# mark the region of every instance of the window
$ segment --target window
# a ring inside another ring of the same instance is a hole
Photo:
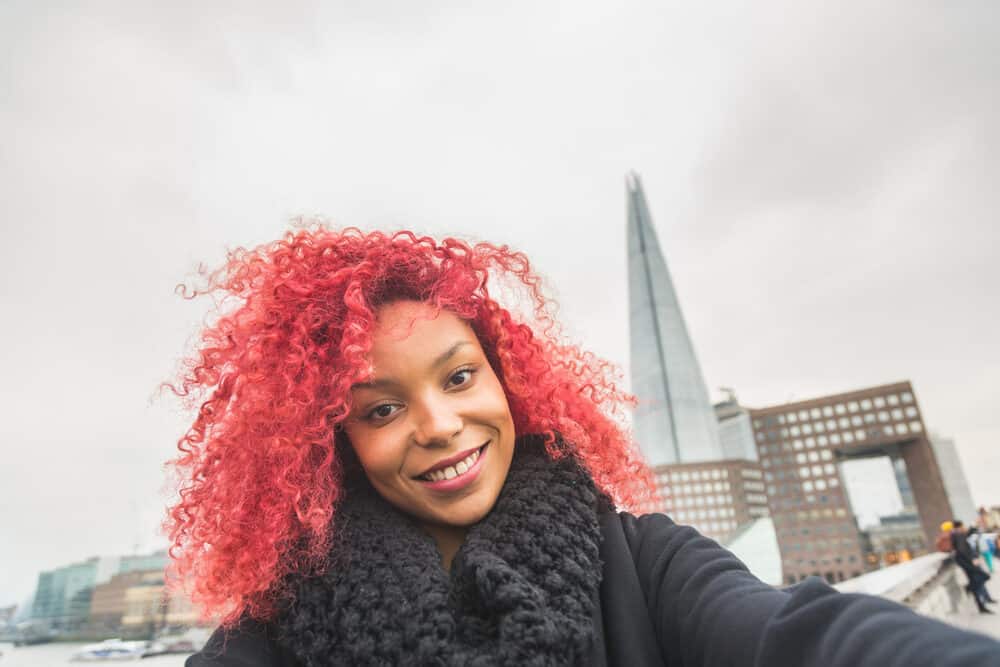
[[[795,426],[791,427],[790,432],[791,436],[796,436],[800,435],[800,429],[798,426]]]
[[[828,440],[826,436],[822,435],[817,437],[817,442],[819,446],[825,446],[828,444]]]
[[[864,424],[873,424],[876,420],[876,414],[869,412],[864,415]]]
[[[841,429],[849,428],[850,424],[850,420],[846,417],[842,417],[838,419],[838,423]]]
[[[905,423],[897,423],[895,426],[895,430],[897,434],[901,435],[907,433],[908,429]]]
[[[797,439],[793,441],[793,446],[795,450],[799,450],[803,448],[803,444],[802,440],[798,439]]]
[[[872,404],[871,400],[867,399],[864,399],[860,401],[860,406],[862,410],[869,410],[872,408]]]
[[[914,406],[909,406],[905,408],[905,413],[907,417],[913,418],[917,416],[917,410]]]
[[[798,412],[799,421],[808,421],[809,417],[809,413],[805,410],[802,410]]]
[[[912,394],[908,392],[905,392],[901,394],[901,399],[903,403],[909,403],[913,402],[913,398]]]
[[[822,479],[818,479],[815,483],[815,487],[817,491],[821,491],[826,490],[827,486],[825,481]]]
[[[831,419],[826,421],[826,426],[828,430],[835,430],[837,425],[835,420]]]
[[[851,425],[857,427],[857,426],[861,426],[863,422],[862,417],[859,415],[853,415],[851,418]]]
[[[843,440],[845,444],[849,444],[853,442],[854,440],[854,436],[850,431],[843,433]]]
[[[878,420],[883,423],[889,421],[889,414],[887,411],[883,410],[878,412]]]
[[[810,411],[810,416],[814,419],[819,419],[821,416],[821,412],[819,408],[812,408]]]
[[[799,474],[801,477],[808,478],[810,475],[810,471],[809,467],[805,466],[799,468]]]
[[[814,424],[814,428],[816,433],[820,433],[824,431],[825,429],[823,421],[819,421]]]
[[[807,423],[802,425],[802,433],[806,435],[808,435],[812,433],[812,429],[811,425]]]
[[[833,410],[831,406],[824,406],[822,410],[823,414],[823,416],[829,417],[833,415]]]
[[[826,463],[828,464],[824,464],[824,472],[829,475],[836,475],[836,469],[835,465],[831,463]]]
[[[894,394],[887,396],[887,401],[890,406],[894,406],[899,405],[899,399],[897,395]]]
[[[846,413],[846,409],[844,404],[840,403],[835,406],[835,411],[837,415],[843,415]]]
[[[835,433],[830,436],[830,443],[833,445],[838,445],[841,443],[841,439],[840,435]]]
[[[911,431],[916,432],[918,432],[922,430],[921,422],[917,421],[912,421],[909,425]]]
[[[802,490],[807,493],[813,491],[814,487],[812,482],[810,481],[806,481],[802,483]]]
[[[875,397],[873,401],[874,406],[877,408],[881,408],[885,407],[885,399],[882,397]]]
[[[859,407],[859,405],[857,401],[852,401],[848,403],[847,407],[849,412],[854,413],[858,411]]]
[[[811,469],[814,476],[819,476],[823,474],[822,466],[818,465],[814,465]]]
[[[813,451],[808,453],[808,460],[811,462],[815,462],[819,460],[819,456],[817,452]]]
[[[815,446],[815,442],[814,438],[810,437],[809,437],[805,439],[805,444],[807,448],[814,448]]]
[[[796,462],[801,464],[806,462],[807,458],[805,453],[800,453],[796,455]]]
[[[830,451],[828,450],[823,450],[821,453],[821,459],[823,460],[827,460],[827,461],[832,459],[832,455]]]
[[[789,413],[786,415],[786,419],[787,423],[795,423],[797,420],[796,414],[793,412],[794,413]]]
[[[897,421],[903,419],[903,412],[900,408],[896,408],[891,411],[892,418]]]
[[[883,434],[887,436],[892,436],[894,432],[892,424],[888,424],[883,427]]]

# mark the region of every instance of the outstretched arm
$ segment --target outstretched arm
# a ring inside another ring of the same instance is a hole
[[[664,515],[648,515],[638,518],[623,513],[621,521],[661,649],[668,663],[694,667],[738,666],[767,667],[790,665],[805,667],[943,667],[965,665],[1000,665],[1000,644],[984,636],[967,632],[916,614],[904,606],[873,596],[839,593],[818,579],[810,579],[789,589],[777,590],[754,577],[737,557],[691,528],[678,526]]]

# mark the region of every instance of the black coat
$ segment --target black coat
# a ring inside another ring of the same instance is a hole
[[[676,525],[664,515],[635,516],[608,512],[600,516],[602,536],[601,558],[604,564],[598,611],[594,618],[596,638],[591,664],[630,667],[653,665],[721,667],[725,666],[866,667],[931,667],[1000,665],[1000,643],[984,637],[917,615],[903,606],[880,598],[856,594],[840,594],[815,577],[783,591],[758,581],[733,554],[689,527]],[[272,639],[273,630],[266,626],[245,624],[230,632],[217,631],[202,651],[188,659],[187,666],[285,667],[299,664]]]

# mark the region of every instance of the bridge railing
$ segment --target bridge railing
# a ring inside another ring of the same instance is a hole
[[[964,575],[947,553],[932,553],[839,583],[834,587],[843,592],[858,592],[881,596],[903,604],[919,613],[941,619],[964,611],[975,612],[974,603],[965,590],[966,583]]]

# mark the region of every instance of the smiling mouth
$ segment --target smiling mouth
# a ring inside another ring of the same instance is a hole
[[[428,471],[418,476],[417,479],[428,482],[437,482],[450,480],[465,474],[473,467],[489,443],[488,441],[458,461],[447,465],[439,465]]]

